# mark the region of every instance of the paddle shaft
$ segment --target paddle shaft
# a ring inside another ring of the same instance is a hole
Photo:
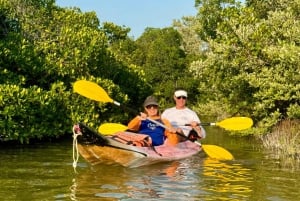
[[[215,145],[203,145],[196,141],[195,143],[200,146],[201,146],[204,151],[209,157],[214,158],[220,160],[231,160],[234,158],[232,154],[230,152],[223,148]],[[105,123],[99,127],[99,133],[104,134],[102,133],[111,135],[115,133],[120,131],[124,131],[128,129],[128,127],[124,125],[115,123]],[[156,124],[157,123],[162,126],[165,127],[165,125],[164,125],[159,122],[154,121],[150,119],[150,121],[151,121]],[[179,135],[185,138],[187,138],[187,137],[181,134],[182,133],[176,133]]]
[[[216,124],[217,123],[212,123],[206,122],[208,123],[204,122],[206,123],[199,123],[196,125],[201,126],[199,125],[204,126],[215,126]],[[191,126],[191,124],[185,124],[185,126]]]
[[[128,110],[133,113],[137,114],[139,112],[131,108],[126,107],[122,105],[118,102],[113,100],[113,102],[112,103],[123,108],[124,110]],[[170,129],[168,128],[163,124],[159,122],[154,120],[147,117],[148,120],[166,129]],[[200,125],[208,126],[212,125],[216,125],[216,123],[202,123],[197,125],[201,126]],[[186,136],[182,134],[177,132],[177,134],[188,139],[187,136]],[[192,124],[185,124],[185,126],[189,126]]]
[[[110,97],[109,96],[105,90],[97,84],[93,82],[84,80],[79,80],[74,83],[73,87],[75,92],[79,93],[81,95],[93,100],[101,102],[110,103],[111,103],[120,107],[125,111],[132,113],[137,115],[138,111],[126,107],[122,105],[118,102],[114,100]],[[253,124],[253,123],[252,119],[245,117],[232,117],[226,119],[219,122],[211,123],[201,123],[202,126],[218,126],[227,130],[242,130],[250,128]]]
[[[146,119],[150,121],[151,121],[151,122],[156,124],[166,129],[170,130],[170,128],[159,122],[149,118]],[[176,133],[176,134],[186,139],[191,141],[188,137],[181,133],[177,132]],[[202,144],[197,141],[192,141],[195,143],[201,146],[201,145]]]

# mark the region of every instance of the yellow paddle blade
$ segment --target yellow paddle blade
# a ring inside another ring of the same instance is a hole
[[[114,102],[108,95],[105,90],[95,83],[94,83],[90,81],[83,80],[79,80],[74,83],[73,88],[74,92],[75,92],[90,99],[101,102]]]
[[[253,120],[251,118],[245,117],[233,117],[224,120],[220,122],[217,122],[216,125],[221,127],[227,130],[242,130],[250,128],[253,124]]]
[[[111,135],[119,131],[124,131],[128,129],[128,127],[124,125],[116,123],[105,123],[101,125],[100,125],[98,129],[98,132],[104,135]]]
[[[217,159],[220,160],[233,160],[234,158],[232,154],[230,152],[223,148],[215,145],[202,145],[202,147],[205,153],[211,158]]]

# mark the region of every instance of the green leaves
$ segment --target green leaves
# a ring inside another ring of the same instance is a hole
[[[198,16],[185,18],[182,23],[178,22],[173,27],[161,29],[147,28],[141,37],[134,41],[127,36],[130,29],[109,23],[105,23],[101,26],[95,12],[81,12],[79,8],[65,9],[56,7],[53,0],[30,1],[12,0],[0,1],[0,11],[1,29],[6,32],[0,39],[0,93],[0,132],[8,139],[29,142],[31,138],[54,137],[70,132],[70,127],[74,122],[83,121],[96,128],[103,121],[125,122],[127,115],[112,106],[92,102],[72,93],[72,83],[79,79],[91,80],[101,85],[117,100],[135,107],[139,107],[147,95],[154,93],[162,100],[162,107],[172,103],[172,94],[175,87],[184,87],[190,92],[189,103],[193,104],[200,92],[199,104],[209,102],[209,104],[217,102],[224,113],[245,115],[253,117],[263,131],[267,130],[281,118],[299,118],[300,90],[299,47],[300,39],[299,6],[295,1],[273,1],[272,6],[268,7],[264,4],[255,4],[255,0],[247,2],[249,7],[243,7],[233,1],[218,1],[200,0],[195,2],[199,11]],[[215,109],[219,114],[220,110]]]
[[[288,3],[280,1],[273,1],[273,5],[277,5],[264,10],[264,5],[251,3],[249,7],[236,7],[224,6],[221,13],[219,9],[218,16],[222,18],[215,24],[216,35],[208,40],[210,50],[203,59],[193,62],[190,68],[196,77],[204,80],[205,84],[200,85],[200,90],[204,92],[207,97],[214,98],[211,94],[215,95],[215,100],[229,105],[229,113],[249,114],[257,121],[262,123],[256,124],[263,128],[269,129],[276,123],[283,118],[297,118],[299,113],[299,107],[300,100],[299,91],[300,87],[299,78],[300,67],[299,69],[300,59],[299,55],[300,27],[299,14],[293,11],[297,10],[297,4],[292,1]],[[205,4],[209,1],[201,1],[203,5],[199,11],[200,17],[209,9],[215,9],[217,5]],[[200,36],[202,32],[207,32],[207,30],[200,30]],[[203,23],[200,18],[198,22]]]
[[[143,71],[145,72],[145,76],[149,84],[154,92],[148,91],[148,95],[154,93],[159,99],[168,100],[167,102],[173,104],[172,96],[175,88],[184,88],[190,92],[191,92],[190,100],[192,103],[194,93],[192,93],[196,87],[193,79],[190,79],[191,75],[187,68],[189,61],[182,47],[183,43],[182,38],[178,31],[173,28],[155,29],[157,28],[147,28],[140,38],[136,42],[137,47],[132,60],[134,63],[142,67]]]
[[[66,98],[69,94],[61,90],[65,93],[58,93],[58,91],[45,91],[35,86],[27,89],[14,85],[0,85],[0,97],[1,101],[0,106],[0,129],[4,139],[0,140],[17,140],[21,142],[29,142],[30,139],[37,138],[53,137],[58,136],[63,132],[65,132],[69,129],[67,124],[63,124],[62,122],[66,122],[65,118],[69,111],[67,105],[68,102]]]

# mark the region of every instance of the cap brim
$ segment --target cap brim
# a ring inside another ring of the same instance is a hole
[[[146,107],[150,105],[154,105],[158,106],[158,103],[156,102],[149,102],[143,106]]]

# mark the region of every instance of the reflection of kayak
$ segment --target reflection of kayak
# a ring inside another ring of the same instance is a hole
[[[89,162],[93,165],[102,163],[105,164],[119,164],[126,167],[136,167],[162,162],[178,160],[182,159],[187,158],[200,152],[202,147],[195,143],[189,141],[181,142],[175,146],[162,145],[153,147],[145,147],[128,145],[120,142],[115,139],[114,140],[114,136],[106,136],[102,135],[96,131],[87,126],[82,123],[78,123],[80,124],[75,125],[73,129],[74,135],[78,141],[78,149],[80,154],[85,160]]]

